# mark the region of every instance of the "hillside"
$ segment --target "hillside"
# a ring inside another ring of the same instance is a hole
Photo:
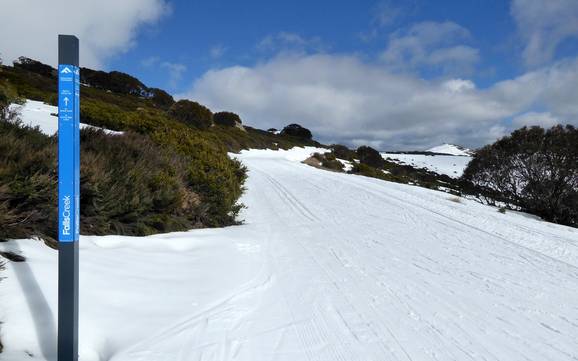
[[[374,361],[393,360],[448,360],[569,361],[578,358],[578,292],[578,236],[577,229],[551,224],[517,212],[498,213],[497,209],[435,191],[348,174],[319,170],[300,163],[318,149],[297,148],[290,151],[245,150],[237,156],[248,168],[247,191],[240,200],[248,206],[242,213],[245,225],[136,238],[115,236],[103,237],[81,237],[81,278],[80,351],[81,361],[188,360]],[[0,243],[0,250],[9,250],[27,257],[27,263],[8,263],[0,289],[1,333],[5,348],[2,361],[49,360],[54,351],[56,304],[56,253],[34,240]]]
[[[407,165],[421,170],[422,168],[437,174],[446,175],[452,178],[460,178],[472,158],[471,156],[442,154],[428,154],[406,153],[381,153],[385,159],[401,165]]]
[[[450,144],[445,143],[441,145],[425,150],[428,152],[444,154],[450,155],[461,156],[472,156],[475,152],[471,150],[458,145]]]
[[[203,105],[190,101],[176,101],[167,93],[160,89],[149,88],[130,75],[117,72],[106,73],[83,68],[81,74],[81,153],[81,233],[103,235],[107,234],[144,235],[162,232],[231,225],[240,222],[237,216],[243,205],[238,202],[246,176],[244,166],[227,154],[249,148],[265,148],[276,149],[319,144],[312,140],[289,134],[275,134],[241,125],[241,119],[233,113],[213,113]],[[38,236],[54,245],[55,233],[57,116],[56,71],[50,66],[22,57],[13,67],[0,66],[0,110],[7,111],[12,121],[0,120],[0,240],[5,239]]]

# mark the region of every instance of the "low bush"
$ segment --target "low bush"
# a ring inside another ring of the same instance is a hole
[[[187,100],[180,100],[172,105],[168,112],[171,117],[186,124],[186,125],[200,129],[209,129],[213,124],[213,114],[209,109],[199,103]]]
[[[181,126],[186,130],[165,128],[156,131],[151,137],[131,132],[121,136],[110,136],[101,131],[85,130],[81,131],[81,234],[110,234],[140,235],[197,228],[203,226],[222,226],[236,223],[236,217],[242,205],[237,204],[246,175],[245,170],[239,163],[228,158],[224,149],[218,149],[192,134],[186,134],[187,127]],[[57,208],[57,141],[55,137],[47,137],[37,130],[6,121],[0,121],[0,239],[39,236],[46,239],[56,238]]]
[[[356,152],[343,145],[338,144],[335,144],[331,145],[332,152],[333,152],[337,158],[349,161],[353,161],[357,156]]]
[[[303,127],[298,124],[290,124],[283,129],[280,134],[283,135],[290,136],[303,139],[310,140],[312,139],[312,135],[311,131]]]
[[[314,153],[312,157],[319,161],[319,165],[324,168],[337,171],[343,171],[344,167],[344,166],[341,162],[337,160],[335,156],[332,152],[327,152],[329,153]]]
[[[368,146],[362,146],[357,149],[356,153],[360,163],[376,168],[381,168],[385,165],[385,161],[381,155],[378,151]]]
[[[381,170],[363,163],[355,163],[351,172],[357,174],[369,177],[376,178],[388,181],[392,181],[393,180],[391,176],[385,173]]]
[[[218,112],[214,114],[214,120],[215,124],[232,127],[242,124],[241,118],[237,114],[230,112]]]
[[[150,88],[149,90],[151,95],[150,99],[153,104],[163,110],[168,110],[175,102],[172,96],[165,91],[161,89],[155,88]]]

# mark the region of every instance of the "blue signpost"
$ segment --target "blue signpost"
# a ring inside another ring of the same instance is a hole
[[[78,361],[78,246],[79,234],[80,172],[79,105],[80,80],[79,71],[79,41],[75,36],[65,35],[59,35],[59,47],[58,88],[59,96],[58,109],[58,175],[59,243],[58,338],[58,361]]]

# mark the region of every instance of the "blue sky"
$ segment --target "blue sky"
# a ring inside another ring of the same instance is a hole
[[[245,1],[178,1],[170,1],[171,13],[155,25],[141,32],[136,40],[137,45],[126,53],[115,56],[106,65],[106,69],[117,69],[136,75],[147,84],[177,92],[185,91],[194,80],[210,69],[236,65],[249,66],[273,55],[275,49],[264,49],[258,45],[269,36],[281,33],[295,34],[305,39],[317,39],[320,51],[335,53],[357,53],[371,61],[377,58],[387,43],[389,34],[395,30],[425,21],[452,21],[471,31],[470,43],[479,49],[482,55],[480,64],[481,72],[474,76],[481,84],[490,84],[497,79],[514,76],[522,71],[521,60],[517,55],[522,49],[515,46],[515,24],[511,16],[509,2],[502,0],[390,1],[331,1],[325,0],[309,1],[299,0],[282,2],[257,0]],[[163,67],[149,66],[154,60],[154,65],[166,63],[182,65],[178,82],[171,78],[169,65]]]
[[[199,101],[215,111],[227,110],[237,112],[246,124],[260,128],[279,127],[297,122],[311,129],[317,139],[327,143],[338,142],[353,146],[367,144],[380,149],[423,149],[446,141],[478,148],[524,125],[552,126],[556,124],[578,124],[578,0],[445,0],[269,1],[99,0],[62,0],[40,1],[4,0],[0,21],[0,54],[7,63],[23,55],[55,65],[57,33],[76,34],[81,40],[81,59],[84,66],[108,70],[120,70],[136,76],[148,85],[165,89],[177,97]]]

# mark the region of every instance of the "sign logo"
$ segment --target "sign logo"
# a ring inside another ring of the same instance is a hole
[[[65,196],[64,195],[63,201],[62,222],[62,235],[70,236],[71,226],[71,200],[69,195]]]
[[[63,74],[69,74],[73,72],[67,67],[64,67],[62,71],[60,72]]]

